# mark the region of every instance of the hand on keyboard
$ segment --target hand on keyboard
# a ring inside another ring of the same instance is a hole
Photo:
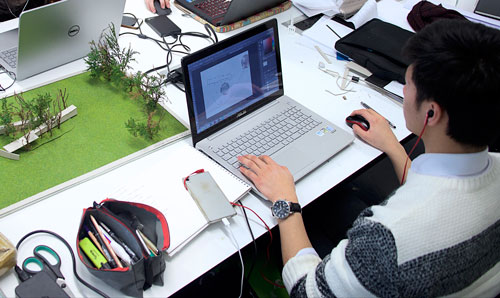
[[[251,180],[260,192],[273,202],[279,199],[282,199],[293,202],[298,202],[298,201],[295,191],[295,186],[293,177],[287,167],[278,164],[268,156],[266,155],[258,157],[254,155],[244,155],[237,158],[245,167],[240,167],[240,171]]]

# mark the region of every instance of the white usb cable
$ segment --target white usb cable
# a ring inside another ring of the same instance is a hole
[[[242,272],[240,289],[240,293],[239,297],[241,298],[243,293],[244,275],[245,270],[244,269],[244,264],[240,248],[238,244],[230,226],[230,224],[227,218],[223,218],[222,221],[226,227],[230,234],[232,239],[233,243],[237,249],[239,254],[240,259],[242,268]]]

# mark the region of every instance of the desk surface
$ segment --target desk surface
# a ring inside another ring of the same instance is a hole
[[[366,102],[396,125],[395,133],[400,141],[410,134],[405,125],[400,105],[361,84],[354,86],[356,91],[345,94],[347,99],[327,93],[325,89],[337,90],[335,79],[318,69],[318,61],[325,61],[317,51],[299,44],[300,36],[279,25],[285,93],[339,126],[352,133],[343,120],[352,110],[361,108],[360,101]],[[140,158],[94,178],[57,193],[46,199],[0,219],[0,231],[13,242],[17,242],[24,234],[36,229],[47,229],[60,234],[70,243],[75,251],[76,233],[83,209],[107,197],[107,193],[155,164],[155,160],[167,155],[178,142],[192,143],[189,137],[158,149]],[[236,249],[222,223],[212,225],[172,257],[167,257],[164,287],[154,286],[143,293],[147,297],[163,297],[174,293],[205,272],[235,253]],[[353,144],[297,183],[297,194],[302,205],[306,205],[348,177],[379,156],[381,152],[356,139]],[[63,261],[62,270],[70,287],[77,296],[96,296],[93,292],[82,286],[73,276],[69,252],[53,237],[41,235],[31,237],[22,247],[17,259],[22,260],[31,252],[33,246],[43,243],[53,247],[59,252]],[[130,45],[139,53],[134,68],[143,71],[165,63],[165,52],[151,42],[131,36],[122,36],[119,43],[124,47]],[[86,67],[81,59],[15,84],[15,88],[8,92],[26,90],[83,71]],[[187,111],[184,94],[171,85],[165,88],[170,102],[165,106],[187,124]],[[396,24],[405,24],[405,13],[400,3],[392,0],[379,1],[379,17],[387,20],[394,19]],[[257,212],[271,227],[277,224],[269,212],[269,204],[249,194],[243,199],[243,203]],[[252,241],[240,209],[238,215],[231,220],[231,226],[241,248]],[[204,31],[202,25],[190,18],[182,16],[180,11],[173,6],[171,19],[185,31]],[[113,297],[122,295],[88,273],[78,260],[77,270],[83,278]],[[12,270],[8,275],[0,277],[0,288],[9,296],[14,296],[14,289],[18,282]],[[127,1],[125,12],[134,12],[140,19],[151,16],[141,0]],[[210,42],[196,38],[185,38],[184,42],[194,50],[207,46]],[[263,235],[267,231],[254,215],[249,214],[255,236]],[[302,14],[294,8],[276,16],[280,24]],[[335,61],[329,67],[343,73],[343,63]],[[147,25],[143,27],[145,34],[155,37],[154,33]],[[174,66],[180,64],[181,55],[174,54]],[[223,39],[235,32],[217,35]],[[0,24],[0,31],[4,30],[10,24]]]

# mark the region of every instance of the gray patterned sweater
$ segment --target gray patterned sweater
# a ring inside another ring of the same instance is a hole
[[[442,296],[493,297],[500,292],[500,154],[490,154],[490,164],[484,172],[477,176],[453,178],[423,175],[410,170],[405,185],[401,187],[383,205],[375,206],[364,211],[348,232],[348,239],[344,240],[323,260],[312,254],[298,255],[288,261],[283,270],[283,279],[291,297],[428,297]]]

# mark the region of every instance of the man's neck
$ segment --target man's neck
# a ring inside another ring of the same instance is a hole
[[[480,152],[486,149],[486,146],[477,146],[465,145],[461,143],[455,141],[448,136],[440,136],[442,137],[437,137],[430,139],[426,138],[424,141],[425,151],[427,153],[449,153],[454,154],[469,153],[473,153]]]

